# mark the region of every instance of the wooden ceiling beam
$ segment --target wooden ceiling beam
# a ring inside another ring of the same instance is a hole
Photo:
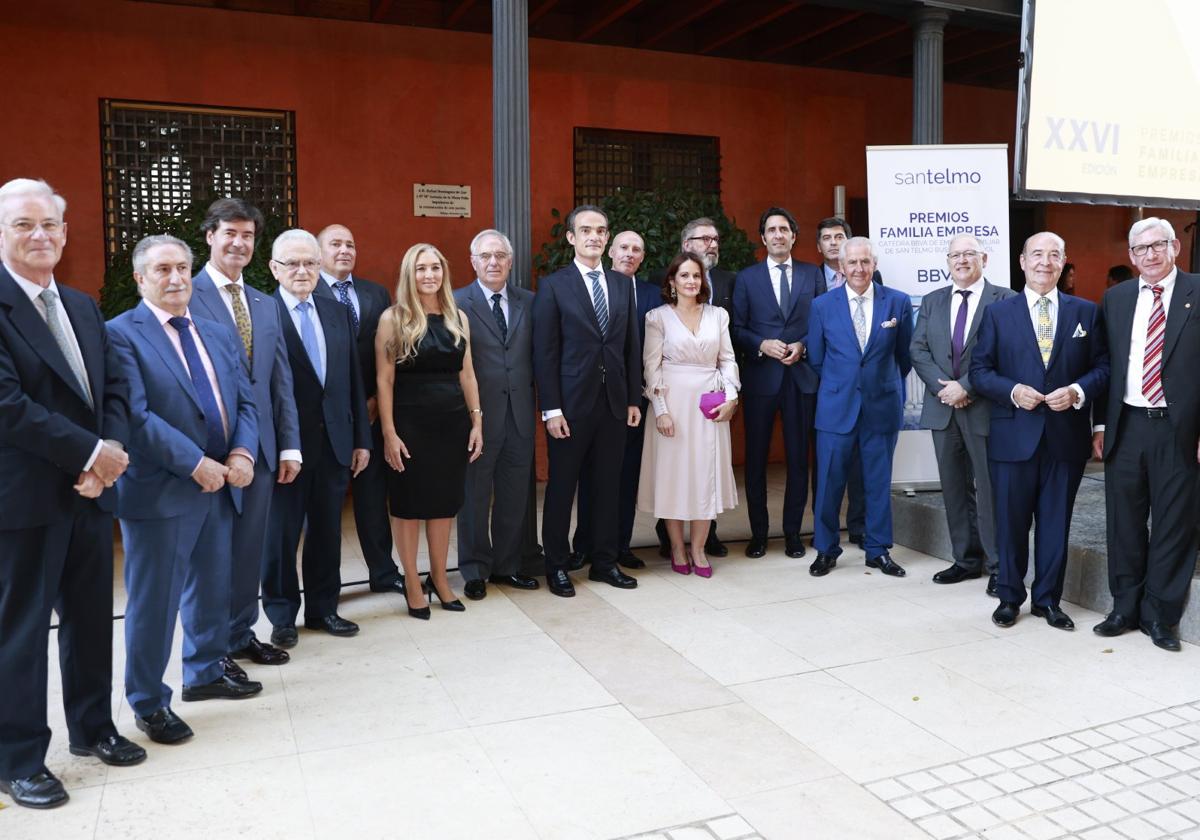
[[[702,44],[698,50],[699,54],[708,54],[740,38],[793,11],[803,4],[803,0],[791,0],[787,2],[749,2],[739,3],[736,10],[737,16],[735,20],[729,20],[727,25],[713,26],[720,33],[707,42]]]
[[[381,22],[385,20],[391,10],[394,0],[371,0],[370,5],[370,20],[373,22]]]
[[[856,39],[849,42],[840,49],[817,56],[813,59],[813,64],[820,66],[836,58],[858,51],[878,42],[910,29],[908,23],[901,23],[868,37]]]
[[[531,30],[535,23],[548,13],[554,9],[557,4],[558,0],[543,0],[540,4],[531,10],[529,14],[528,26]]]
[[[850,23],[863,16],[864,12],[857,11],[849,13],[816,28],[799,33],[795,36],[777,44],[768,47],[759,54],[765,57],[769,57],[813,40],[835,29]]]
[[[445,26],[448,28],[454,28],[459,21],[467,14],[475,4],[475,0],[460,0],[445,18]]]
[[[606,9],[596,12],[584,22],[576,37],[576,41],[588,41],[617,21],[641,4],[642,0],[617,0]]]
[[[683,0],[660,12],[652,20],[645,22],[644,29],[652,33],[640,39],[639,48],[649,48],[678,31],[701,19],[710,12],[723,5],[727,0]]]

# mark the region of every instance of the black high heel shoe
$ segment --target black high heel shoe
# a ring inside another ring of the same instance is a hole
[[[428,596],[437,597],[443,610],[461,612],[465,612],[465,606],[459,598],[448,602],[443,600],[432,581],[431,577],[427,577],[423,586]]]
[[[429,620],[431,616],[431,611],[429,605],[419,608],[415,608],[407,604],[407,593],[406,595],[406,603],[409,616],[423,620]],[[427,593],[428,591],[424,584],[420,587]]]

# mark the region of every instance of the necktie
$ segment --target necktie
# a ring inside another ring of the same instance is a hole
[[[600,277],[601,273],[598,271],[589,271],[586,276],[591,280],[592,292],[592,298],[601,334],[606,336],[609,317],[607,303],[604,296],[603,290],[600,284]]]
[[[70,341],[63,330],[59,316],[58,306],[59,296],[55,290],[48,288],[41,292],[39,296],[45,308],[46,322],[51,334],[76,378],[83,394],[90,408],[95,408],[83,361],[76,353]]]
[[[498,292],[491,295],[492,307],[492,313],[501,335],[502,342],[507,342],[508,332],[508,325],[501,306],[502,295]]]
[[[827,290],[833,290],[838,288],[845,283],[845,276],[840,272],[836,272]]]
[[[178,332],[182,348],[192,382],[203,413],[207,434],[205,454],[215,460],[223,460],[227,453],[226,435],[216,398],[206,372],[190,329],[191,322],[187,317],[177,316],[169,319],[168,323]]]
[[[865,312],[864,308],[865,296],[856,296],[854,300],[856,308],[852,319],[861,353],[864,350],[868,337]]]
[[[971,290],[957,290],[957,294],[962,296],[956,316],[952,337],[952,362],[953,378],[957,380],[961,375],[961,365],[965,336],[968,308],[968,300]]]
[[[345,280],[334,283],[340,302],[350,310],[356,337],[359,330],[359,316],[349,295],[349,290],[352,282],[348,280]]]
[[[780,273],[779,301],[781,310],[785,317],[790,313],[790,290],[787,273],[787,263],[778,265]]]
[[[241,297],[239,286],[234,283],[228,283],[223,287],[231,298],[235,324],[247,356],[247,360],[252,362],[252,325],[245,306]]]
[[[1153,294],[1153,303],[1148,325],[1143,364],[1142,383],[1141,389],[1144,397],[1154,406],[1160,405],[1164,400],[1164,392],[1161,381],[1162,365],[1162,356],[1165,334],[1165,310],[1162,300],[1163,287],[1156,284],[1151,286],[1146,286]]]
[[[296,310],[300,313],[301,337],[303,345],[315,371],[322,385],[325,381],[325,373],[323,365],[315,326],[312,319],[312,304],[308,300],[297,304]]]
[[[1048,366],[1053,344],[1053,326],[1050,316],[1049,301],[1048,297],[1043,296],[1038,299],[1037,341],[1044,366]]]

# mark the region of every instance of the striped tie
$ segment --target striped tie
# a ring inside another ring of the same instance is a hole
[[[1148,325],[1143,364],[1143,369],[1141,390],[1143,395],[1153,407],[1159,405],[1164,401],[1164,393],[1161,378],[1166,316],[1162,300],[1163,286],[1157,285],[1146,286],[1153,294],[1154,298]]]
[[[1050,300],[1042,295],[1038,300],[1037,333],[1037,341],[1044,366],[1048,367],[1050,357],[1053,345],[1053,326],[1050,316]]]
[[[606,335],[609,318],[608,309],[603,290],[600,284],[601,271],[588,271],[587,276],[591,282],[593,303],[601,334]]]

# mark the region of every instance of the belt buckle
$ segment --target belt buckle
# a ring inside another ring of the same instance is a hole
[[[1147,417],[1153,419],[1162,419],[1168,417],[1168,409],[1165,407],[1152,407],[1146,409]]]

